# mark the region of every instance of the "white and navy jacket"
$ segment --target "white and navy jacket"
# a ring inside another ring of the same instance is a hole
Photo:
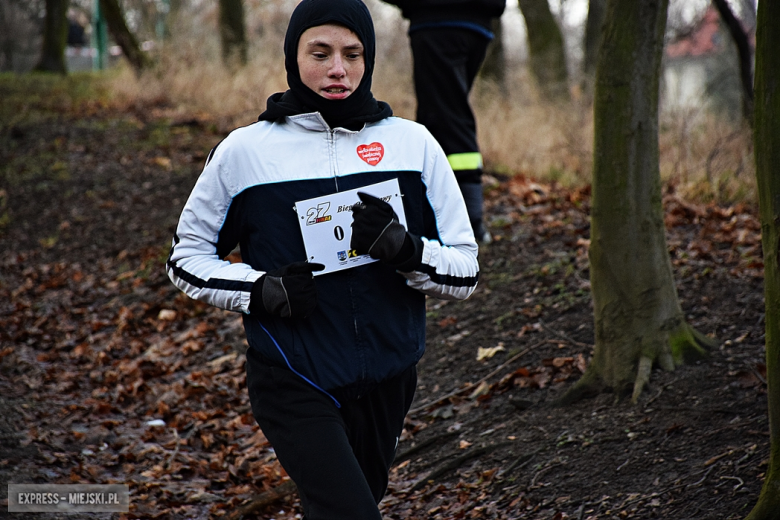
[[[330,129],[318,112],[286,117],[275,122],[261,121],[234,131],[213,151],[182,212],[166,269],[173,283],[191,297],[225,309],[242,312],[249,345],[275,364],[286,366],[318,388],[333,395],[358,396],[382,380],[397,375],[417,362],[425,350],[425,295],[452,300],[466,299],[474,290],[478,279],[477,247],[458,185],[441,147],[421,124],[394,117],[365,125],[362,130]],[[408,231],[423,239],[422,263],[415,271],[400,273],[381,261],[315,277],[318,296],[318,308],[306,319],[289,319],[249,315],[251,284],[266,272],[307,258],[294,204],[299,201],[374,184],[397,177],[402,193]],[[231,263],[223,259],[239,244],[243,263]],[[380,153],[364,160],[359,153],[367,144]]]

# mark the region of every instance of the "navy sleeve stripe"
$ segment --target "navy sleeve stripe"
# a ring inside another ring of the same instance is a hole
[[[171,260],[176,245],[180,243],[180,239],[178,236],[178,234],[174,233],[173,239],[173,243],[170,249],[168,258],[166,262],[167,265],[170,265],[170,258]]]
[[[176,276],[193,286],[200,288],[234,291],[252,292],[253,282],[248,282],[236,280],[230,280],[213,278],[206,281],[184,270],[173,262],[169,261],[166,263]]]
[[[422,264],[418,270],[428,275],[434,283],[441,285],[447,285],[453,287],[471,287],[476,286],[479,277],[479,273],[471,277],[461,277],[445,274],[441,274],[437,273],[434,267],[424,264]]]
[[[214,155],[214,154],[218,147],[224,140],[224,138],[218,142],[211,150],[206,160],[205,164],[208,165],[212,159]]]

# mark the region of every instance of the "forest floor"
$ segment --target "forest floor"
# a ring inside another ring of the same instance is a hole
[[[0,499],[7,505],[7,483],[121,483],[130,485],[132,507],[128,514],[26,514],[24,518],[235,518],[247,506],[246,518],[300,519],[301,508],[270,446],[254,423],[244,386],[244,338],[239,316],[189,300],[168,282],[163,266],[177,218],[210,148],[222,138],[210,125],[160,106],[120,111],[96,100],[73,103],[64,97],[19,98],[19,93],[0,92],[14,113],[0,128]],[[577,380],[592,355],[593,321],[588,279],[589,192],[541,184],[519,176],[489,180],[486,209],[494,242],[480,249],[481,278],[474,296],[463,302],[428,301],[428,345],[419,369],[419,385],[381,510],[387,519],[743,519],[758,497],[769,451],[764,355],[763,286],[759,227],[755,207],[693,204],[668,192],[664,197],[669,246],[682,306],[690,325],[718,340],[709,357],[668,372],[654,370],[650,385],[636,405],[607,393],[561,409],[549,403]],[[280,498],[259,508],[253,500],[281,487]]]

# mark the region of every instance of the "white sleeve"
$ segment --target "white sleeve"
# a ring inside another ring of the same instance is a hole
[[[220,259],[217,254],[217,243],[231,205],[233,193],[229,185],[229,176],[222,161],[225,155],[217,153],[205,167],[182,211],[166,266],[167,273],[172,282],[190,297],[224,309],[248,313],[252,284],[264,273],[253,270],[248,264],[230,262]]]
[[[432,138],[429,143],[423,175],[428,200],[433,210],[439,240],[421,236],[423,247],[422,264],[414,272],[400,273],[408,279],[408,285],[428,295],[442,299],[453,300],[461,300],[470,296],[476,288],[479,274],[479,267],[477,259],[478,247],[474,237],[463,198],[451,167],[439,145]]]

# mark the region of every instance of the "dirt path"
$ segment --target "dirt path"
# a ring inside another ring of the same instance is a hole
[[[692,205],[668,196],[665,201],[671,251],[684,310],[691,324],[722,342],[710,358],[667,373],[654,371],[649,389],[636,407],[604,394],[570,408],[550,408],[547,403],[576,380],[590,356],[593,337],[587,268],[588,190],[570,191],[517,179],[498,181],[489,195],[487,210],[496,241],[481,252],[481,282],[472,299],[459,303],[429,302],[428,351],[420,365],[419,388],[383,507],[386,518],[585,519],[735,519],[744,517],[758,496],[769,447],[763,367],[763,299],[757,220],[752,209]],[[133,494],[131,518],[217,518],[284,481],[283,473],[251,416],[243,388],[243,337],[238,317],[188,300],[169,284],[162,267],[178,214],[209,150],[220,138],[198,125],[101,112],[78,119],[63,113],[41,120],[22,122],[0,134],[2,173],[0,259],[0,497],[5,498],[6,482],[129,483]],[[293,496],[257,513],[257,518],[294,518],[301,512]],[[149,426],[152,419],[164,420],[165,427]]]

